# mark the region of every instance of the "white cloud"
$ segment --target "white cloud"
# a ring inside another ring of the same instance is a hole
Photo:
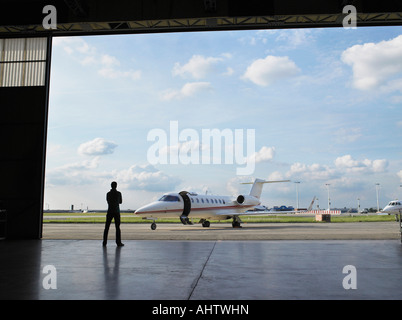
[[[58,46],[62,47],[64,51],[71,55],[74,54],[94,54],[96,50],[94,47],[89,45],[83,38],[79,37],[56,37],[58,38],[54,38],[53,43],[54,46]]]
[[[50,187],[65,185],[76,185],[74,186],[95,184],[100,185],[108,185],[113,180],[117,181],[119,186],[124,189],[152,191],[172,191],[181,182],[180,179],[170,176],[157,169],[151,165],[131,165],[128,169],[108,171],[101,172],[96,170],[98,168],[100,157],[96,157],[92,159],[65,165],[60,167],[48,170],[46,177],[47,186]]]
[[[341,128],[335,132],[334,135],[334,140],[338,143],[344,144],[345,143],[350,143],[354,142],[359,139],[362,135],[361,132],[361,128]]]
[[[173,191],[177,185],[181,182],[180,179],[170,176],[158,170],[151,165],[134,165],[126,170],[122,170],[117,173],[116,178],[120,185],[126,188],[131,189],[137,190],[156,191]]]
[[[362,167],[363,165],[363,163],[358,162],[360,161],[355,160],[349,155],[344,155],[346,156],[338,157],[335,161],[335,166],[339,168],[351,168]]]
[[[228,76],[229,76],[233,75],[235,71],[234,70],[233,68],[229,67],[227,67],[226,71],[222,74]]]
[[[141,77],[141,71],[137,70],[138,71],[133,70],[123,71],[117,70],[113,68],[103,68],[99,70],[98,69],[98,74],[105,78],[114,79],[128,78],[134,80],[139,80]]]
[[[392,77],[402,73],[402,35],[388,41],[382,41],[378,43],[366,43],[362,45],[355,45],[345,50],[342,54],[341,58],[343,62],[351,66],[353,70],[353,83],[356,88],[363,90],[369,90],[384,85],[391,85],[388,81],[392,80]]]
[[[93,66],[98,69],[97,73],[104,78],[114,79],[129,78],[127,79],[137,80],[141,78],[141,71],[129,69],[124,71],[120,69],[121,64],[119,60],[115,57],[105,53],[98,52],[97,48],[88,44],[84,39],[79,37],[75,38],[59,38],[55,39],[55,46],[62,46],[64,50],[82,65],[86,67]]]
[[[293,76],[297,74],[300,70],[293,61],[286,56],[284,57],[280,57],[268,55],[265,59],[258,59],[251,63],[243,76],[244,79],[247,79],[260,86],[267,86],[279,80]]]
[[[120,64],[120,62],[114,57],[107,54],[102,54],[100,58],[100,61],[102,65],[108,67],[119,66]]]
[[[226,187],[226,188],[230,194],[231,195],[236,196],[240,194],[242,190],[245,190],[245,186],[248,186],[246,185],[242,185],[242,183],[255,181],[254,180],[254,178],[251,178],[247,176],[237,176],[233,178],[232,178],[227,182]],[[247,193],[245,193],[243,194],[248,194],[250,188]]]
[[[184,77],[188,75],[196,79],[201,79],[206,77],[210,73],[216,70],[216,64],[224,60],[222,58],[210,57],[205,57],[201,55],[193,55],[189,61],[185,65],[180,65],[180,63],[175,63],[172,73],[176,76],[177,75]]]
[[[385,172],[388,166],[388,161],[385,159],[377,159],[375,160],[365,159],[361,161],[353,159],[351,155],[346,155],[335,158],[334,166],[326,165],[322,165],[317,163],[308,165],[298,162],[291,165],[290,169],[286,174],[286,178],[304,179],[309,181],[318,180],[342,179],[346,175],[353,175],[357,177],[362,174],[366,174],[381,173]]]
[[[385,159],[379,159],[373,160],[365,159],[362,161],[358,161],[352,158],[351,155],[346,155],[337,158],[334,162],[337,169],[344,171],[348,173],[380,173],[385,171],[388,165],[388,161]]]
[[[254,153],[253,155],[249,156],[249,157],[248,161],[252,161],[254,158],[255,163],[264,162],[269,161],[273,159],[275,154],[275,148],[273,147],[269,147],[263,146],[260,150]]]
[[[113,153],[115,148],[117,147],[117,144],[113,142],[105,140],[106,139],[100,138],[96,138],[92,140],[81,144],[78,148],[78,153],[82,155],[92,156],[95,155],[104,155]]]
[[[66,185],[81,185],[90,184],[95,182],[102,177],[106,177],[110,178],[110,175],[103,173],[99,173],[94,171],[99,165],[100,157],[94,157],[93,159],[87,160],[82,161],[64,165],[59,167],[47,170],[46,175],[46,180],[47,186]]]
[[[174,90],[170,89],[163,92],[162,91],[161,98],[162,100],[166,100],[181,99],[188,97],[190,97],[203,92],[207,92],[213,89],[209,82],[189,82],[191,83],[187,83],[179,90]]]
[[[402,170],[400,170],[397,174],[400,179],[400,182],[402,182]]]
[[[289,171],[285,174],[287,178],[295,178],[300,179],[302,178],[308,180],[327,180],[336,177],[336,170],[326,165],[321,165],[316,163],[314,164],[308,165],[297,162],[292,164]]]
[[[276,39],[276,41],[285,41],[291,49],[305,44],[309,44],[315,39],[312,35],[312,30],[306,29],[289,29],[285,30],[280,30]]]

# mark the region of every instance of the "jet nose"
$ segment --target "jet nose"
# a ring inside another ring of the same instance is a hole
[[[389,208],[391,207],[387,206],[380,212],[387,212],[391,209]]]
[[[161,205],[158,203],[153,203],[146,205],[139,208],[135,211],[135,214],[138,215],[143,215],[151,213],[155,213],[161,210]]]
[[[145,213],[144,206],[142,207],[138,208],[140,209],[135,210],[134,214],[139,215],[140,215],[144,213]]]

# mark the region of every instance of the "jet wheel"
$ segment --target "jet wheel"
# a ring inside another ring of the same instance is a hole
[[[205,221],[202,222],[202,226],[206,228],[210,226],[210,222],[205,220]]]
[[[241,223],[238,221],[233,221],[232,223],[232,227],[235,228],[241,228]]]
[[[155,228],[157,227],[155,222],[154,221],[151,225],[151,229],[153,230],[157,229]]]

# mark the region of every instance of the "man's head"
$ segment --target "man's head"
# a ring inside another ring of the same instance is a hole
[[[117,187],[117,182],[113,181],[111,184],[112,189],[116,189]]]

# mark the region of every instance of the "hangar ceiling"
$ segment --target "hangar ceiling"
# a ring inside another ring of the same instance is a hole
[[[0,37],[25,36],[37,36],[48,34],[63,36],[99,34],[113,34],[159,32],[203,31],[226,30],[295,28],[342,27],[342,22],[347,14],[342,12],[345,5],[354,5],[357,10],[357,26],[371,26],[402,25],[402,1],[398,0],[269,0],[133,0],[102,1],[88,0],[2,0],[2,9],[0,13]],[[47,30],[41,25],[46,13],[41,12],[46,5],[53,5],[57,11],[57,30]]]

